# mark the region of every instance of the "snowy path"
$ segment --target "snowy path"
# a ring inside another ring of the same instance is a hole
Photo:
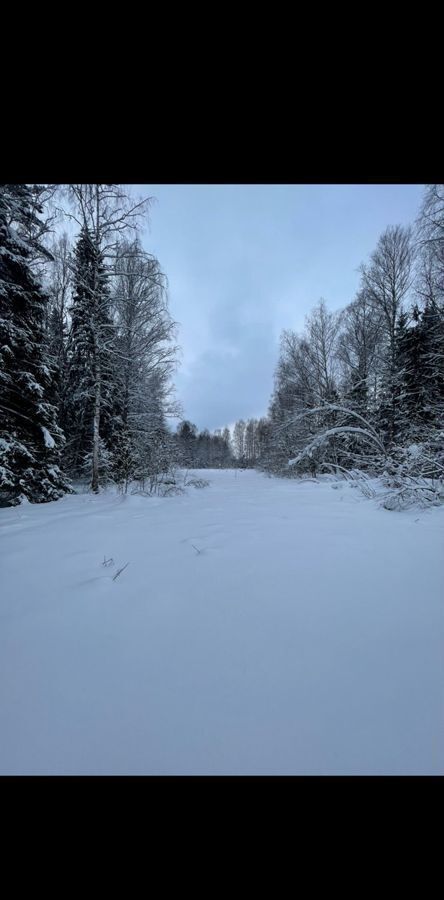
[[[330,483],[299,483],[267,478],[256,472],[204,472],[212,486],[168,499],[79,495],[51,504],[0,511],[0,773],[161,774],[444,774],[443,629],[443,586],[444,509],[398,513],[382,510],[347,486],[332,491]],[[128,561],[129,566],[114,583],[111,576]],[[103,567],[104,556],[113,558],[115,566]]]

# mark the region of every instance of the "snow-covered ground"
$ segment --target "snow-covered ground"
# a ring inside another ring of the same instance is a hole
[[[443,631],[443,587],[444,508],[388,512],[346,485],[270,479],[256,472],[208,471],[199,474],[211,481],[210,487],[167,499],[109,494],[72,496],[55,503],[0,510],[0,774],[444,774]],[[127,568],[113,582],[113,575],[128,562]]]

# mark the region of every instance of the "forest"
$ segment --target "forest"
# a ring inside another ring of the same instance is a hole
[[[236,219],[237,186],[219,192],[196,185],[197,202],[168,184],[157,226],[166,242],[149,237],[152,201],[144,184],[1,184],[0,193],[0,776],[257,776],[443,775],[442,669],[444,481],[444,184],[430,184],[397,193],[402,225],[388,221],[396,192],[351,186],[328,194],[328,186],[279,186],[274,198],[259,186],[243,194],[241,227]],[[276,286],[275,301],[291,286],[276,314],[271,293],[284,258],[289,270]],[[302,286],[311,254],[315,297]],[[324,212],[337,255],[321,239]],[[307,216],[311,214],[310,239],[304,244]],[[357,221],[364,225],[356,251]],[[268,325],[262,345],[261,314]]]
[[[416,502],[437,504],[443,501],[444,445],[444,184],[426,185],[416,221],[409,228],[389,224],[361,266],[358,293],[340,310],[330,311],[324,299],[319,300],[307,317],[303,334],[286,328],[282,333],[268,413],[260,418],[245,418],[211,433],[187,420],[174,392],[174,374],[179,364],[178,329],[169,311],[168,282],[160,261],[143,248],[139,232],[149,213],[150,199],[135,200],[123,184],[78,184],[64,185],[2,184],[0,196],[0,506],[15,506],[24,498],[33,503],[56,500],[85,482],[95,494],[108,484],[149,493],[168,493],[175,484],[178,468],[254,468],[279,476],[308,479],[330,471],[349,479],[379,477],[391,491],[388,508],[398,508]]]

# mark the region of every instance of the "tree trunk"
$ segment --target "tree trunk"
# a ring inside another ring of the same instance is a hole
[[[100,423],[101,401],[101,371],[100,364],[97,360],[95,372],[95,393],[94,408],[93,431],[93,448],[92,471],[92,477],[91,488],[93,492],[99,493],[99,461],[100,439]]]
[[[93,432],[93,444],[92,477],[91,488],[93,492],[99,493],[99,461],[100,439],[100,422],[101,400],[101,382],[100,347],[97,346],[97,335],[94,336],[95,365],[95,390],[94,409]],[[96,251],[98,252],[100,244],[100,214],[99,191],[99,186],[97,183],[95,192],[96,204]],[[100,302],[98,294],[98,262],[96,257],[94,279],[94,302],[97,308]]]

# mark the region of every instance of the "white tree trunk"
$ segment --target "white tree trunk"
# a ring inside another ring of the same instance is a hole
[[[93,431],[93,447],[92,470],[92,475],[91,488],[95,493],[99,493],[99,462],[100,440],[100,424],[101,402],[101,371],[100,362],[96,360],[95,375],[95,393],[94,408]]]

